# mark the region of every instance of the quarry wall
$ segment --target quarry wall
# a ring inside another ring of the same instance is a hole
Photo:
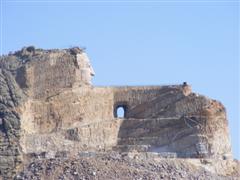
[[[224,106],[219,102],[192,92],[191,87],[187,84],[163,86],[111,87],[95,87],[91,85],[91,77],[95,74],[85,53],[79,48],[60,50],[45,50],[28,47],[7,56],[1,57],[0,66],[0,98],[0,173],[9,176],[20,169],[26,155],[44,153],[49,157],[53,157],[60,152],[65,152],[72,155],[85,151],[110,151],[129,152],[133,151],[144,152],[173,153],[178,157],[189,158],[225,158],[231,154],[226,113]],[[117,116],[117,110],[121,106],[125,111],[123,119]]]

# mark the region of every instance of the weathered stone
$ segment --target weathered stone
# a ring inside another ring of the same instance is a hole
[[[68,129],[66,132],[66,139],[72,140],[75,141],[79,141],[78,129],[76,128],[74,129]]]
[[[231,163],[231,152],[225,108],[221,103],[201,95],[196,94],[191,91],[191,86],[186,83],[168,86],[106,87],[95,87],[91,85],[91,78],[95,74],[86,53],[81,48],[75,48],[59,50],[43,50],[30,46],[7,56],[2,56],[0,60],[0,154],[1,158],[0,165],[0,175],[5,179],[13,178],[15,174],[32,161],[34,161],[28,168],[35,178],[47,178],[42,176],[44,165],[36,163],[37,159],[50,161],[55,158],[62,158],[69,159],[69,157],[82,158],[97,158],[100,152],[111,152],[128,153],[127,158],[131,157],[145,160],[149,159],[174,158],[178,157],[183,158],[228,159]],[[69,174],[90,179],[102,175],[95,169],[90,169],[82,175],[73,164]],[[174,172],[170,177],[162,173],[159,178],[171,177],[176,179],[186,177],[196,178],[196,176],[188,176],[184,173],[192,167],[190,166],[178,176],[178,172],[164,169],[168,173]],[[124,118],[118,118],[117,110],[121,107],[125,110]],[[142,174],[141,178],[157,178],[152,174]],[[73,177],[57,174],[52,180],[58,177],[71,179]],[[134,167],[130,173],[133,178],[138,177]],[[120,162],[127,157],[116,156],[115,161]],[[199,168],[199,179],[207,177]],[[151,168],[151,172],[158,172],[156,164]],[[111,179],[127,178],[116,174]],[[55,171],[52,166],[46,172]],[[18,174],[17,179],[24,177],[24,175]],[[213,174],[220,172],[212,169]],[[127,166],[132,167],[129,161]],[[230,164],[226,167],[235,167]],[[147,164],[141,164],[147,168]],[[203,167],[208,168],[206,163]],[[115,159],[110,156],[108,159]]]

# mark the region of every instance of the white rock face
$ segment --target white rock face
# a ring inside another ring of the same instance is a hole
[[[86,53],[82,52],[82,53],[76,55],[77,57],[77,63],[79,67],[80,70],[81,82],[85,84],[91,84],[89,85],[93,84],[91,82],[92,78],[95,74],[95,73],[90,63],[90,61]]]

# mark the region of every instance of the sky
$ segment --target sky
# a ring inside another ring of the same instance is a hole
[[[240,100],[239,91],[239,70],[240,66],[239,45],[239,1],[213,1],[209,0],[175,1],[140,1],[136,0],[126,1],[95,0],[83,1],[78,0],[72,1],[59,0],[55,1],[33,0],[1,0],[1,54],[6,54],[10,51],[20,50],[24,46],[33,45],[39,48],[67,48],[75,46],[85,47],[96,74],[92,83],[97,86],[124,85],[155,85],[180,84],[185,81],[192,85],[193,91],[221,101],[227,109],[227,113],[234,157],[240,160],[240,127],[239,104]]]

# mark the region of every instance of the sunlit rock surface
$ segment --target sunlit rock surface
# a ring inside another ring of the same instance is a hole
[[[1,57],[0,65],[0,176],[4,179],[27,179],[36,178],[48,179],[47,163],[54,161],[56,168],[50,167],[51,179],[70,179],[76,177],[88,179],[129,179],[150,177],[163,178],[198,178],[206,179],[237,178],[239,165],[237,161],[232,160],[231,146],[230,144],[226,111],[223,105],[217,101],[191,91],[191,87],[186,83],[179,85],[160,86],[116,87],[96,87],[92,85],[91,80],[95,73],[85,52],[80,48],[45,50],[30,46],[11,54]],[[72,162],[76,163],[75,172],[65,173],[64,166],[72,166]],[[124,118],[118,118],[118,108],[124,108]],[[161,163],[166,165],[166,170],[157,168]],[[84,171],[90,168],[96,169],[92,172]],[[128,174],[124,168],[129,169],[133,172]],[[106,170],[97,170],[104,165]],[[82,166],[82,161],[88,165]],[[137,173],[140,165],[141,172]],[[136,163],[133,167],[130,162]],[[116,173],[111,170],[115,167]],[[150,161],[155,166],[149,165]],[[181,175],[177,174],[178,170]]]

